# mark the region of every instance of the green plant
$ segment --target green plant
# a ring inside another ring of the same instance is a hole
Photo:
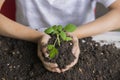
[[[49,56],[51,59],[55,57],[56,54],[58,54],[58,51],[55,46],[56,44],[57,43],[60,47],[61,41],[71,41],[72,39],[72,38],[67,36],[66,33],[67,32],[73,32],[76,28],[76,26],[72,24],[69,24],[67,25],[63,28],[63,26],[59,25],[55,25],[46,29],[45,32],[46,34],[51,35],[56,35],[56,38],[54,44],[49,44],[47,47],[47,48],[49,52]]]

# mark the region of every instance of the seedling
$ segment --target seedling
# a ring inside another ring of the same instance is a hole
[[[63,26],[61,25],[55,25],[46,29],[45,32],[46,34],[51,35],[56,35],[56,38],[54,44],[51,44],[47,45],[47,48],[49,52],[49,56],[51,59],[55,57],[55,55],[59,54],[58,53],[58,51],[56,47],[55,46],[57,43],[59,47],[61,43],[61,41],[71,41],[72,39],[72,38],[67,36],[66,33],[67,32],[73,32],[76,28],[76,26],[72,24],[69,24],[67,25],[63,28]]]

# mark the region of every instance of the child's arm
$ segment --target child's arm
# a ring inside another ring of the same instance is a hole
[[[37,42],[37,40],[41,37],[43,33],[37,31],[25,26],[21,24],[17,23],[16,22],[11,20],[0,13],[0,35],[1,35],[13,38],[24,40],[35,42]],[[0,10],[2,6],[5,0],[0,0]]]
[[[79,27],[78,28],[75,32],[72,33],[75,34],[78,38],[82,38],[91,36],[99,34],[105,32],[113,30],[120,28],[120,0],[117,0],[109,7],[110,11],[108,13],[92,22],[89,23],[81,26]]]
[[[39,32],[28,27],[21,24],[15,22],[7,18],[1,14],[0,15],[0,35],[6,36],[9,37],[18,39],[25,40],[33,42],[37,42],[37,40],[41,37],[43,33]]]

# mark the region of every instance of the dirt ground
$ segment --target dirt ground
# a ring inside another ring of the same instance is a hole
[[[40,60],[38,59],[36,49],[37,49],[36,44],[31,43],[23,41],[13,39],[4,37],[0,37],[0,80],[120,80],[120,49],[118,49],[113,45],[105,45],[101,47],[101,46],[90,38],[86,38],[81,40],[79,40],[80,44],[80,47],[81,51],[78,63],[71,69],[70,70],[60,74],[47,71],[43,66]]]

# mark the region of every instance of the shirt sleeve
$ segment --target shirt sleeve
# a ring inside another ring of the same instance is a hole
[[[96,1],[102,4],[107,8],[108,7],[117,0],[98,0]]]

